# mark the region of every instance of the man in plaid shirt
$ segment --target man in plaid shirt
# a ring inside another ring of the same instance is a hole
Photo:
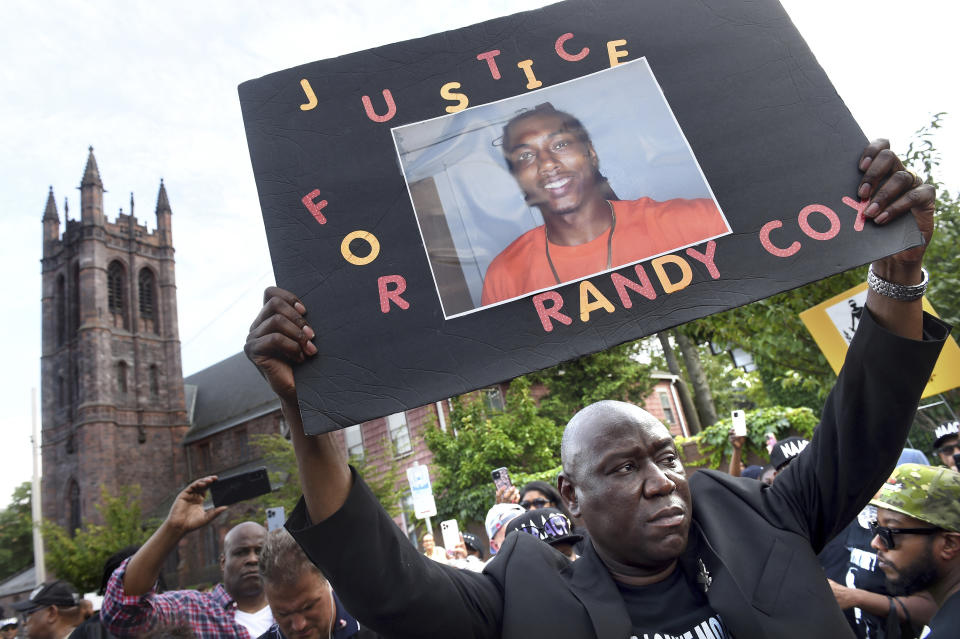
[[[224,581],[209,592],[188,590],[157,593],[155,586],[164,560],[186,534],[207,524],[227,508],[221,507],[205,510],[203,504],[206,489],[217,479],[211,475],[193,482],[178,495],[165,521],[144,545],[129,559],[123,562],[110,578],[101,609],[102,622],[109,632],[120,638],[138,636],[143,632],[158,625],[188,623],[200,639],[212,639],[224,637],[246,639],[259,636],[273,624],[273,617],[265,597],[259,570],[259,555],[267,533],[263,527],[253,522],[244,522],[231,529],[224,538],[223,553],[220,560]]]

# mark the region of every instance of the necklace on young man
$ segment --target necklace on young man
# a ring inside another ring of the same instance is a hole
[[[608,235],[607,244],[607,248],[606,265],[604,270],[610,269],[612,265],[612,240],[616,224],[616,217],[612,203],[608,200],[606,200],[610,210],[611,216],[611,223]],[[547,235],[547,229],[544,225],[545,239],[545,255],[557,285],[562,283],[551,257],[549,246],[549,239]]]

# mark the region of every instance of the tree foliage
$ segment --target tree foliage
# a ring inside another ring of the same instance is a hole
[[[23,570],[31,565],[33,561],[33,552],[31,500],[31,482],[24,482],[13,490],[11,502],[0,514],[0,581]]]
[[[482,520],[495,499],[490,471],[503,465],[508,468],[515,483],[528,474],[548,472],[558,466],[562,426],[541,414],[530,393],[530,380],[522,376],[511,383],[505,399],[506,404],[503,412],[490,412],[480,398],[470,396],[451,399],[452,408],[448,426],[454,433],[441,431],[436,424],[429,424],[425,431],[425,440],[434,456],[435,475],[432,481],[439,517],[443,519],[454,518],[461,522]]]
[[[597,353],[559,364],[553,367],[525,375],[531,384],[543,384],[550,393],[540,401],[539,414],[558,424],[566,424],[575,412],[592,403],[606,399],[619,399],[641,404],[652,388],[650,375],[651,367],[639,362],[636,357],[640,349],[640,342],[629,342]]]
[[[299,472],[292,443],[281,434],[255,434],[251,439],[254,446],[261,452],[263,463],[267,468],[273,490],[268,494],[246,502],[253,510],[252,514],[249,509],[238,516],[237,522],[250,519],[265,521],[267,508],[283,507],[288,517],[300,499],[301,493]],[[380,453],[351,458],[350,462],[365,481],[383,506],[392,517],[399,513],[399,503],[404,492],[402,485],[398,490],[399,471],[391,456],[392,444],[385,442]],[[378,472],[378,467],[384,468],[383,472]]]
[[[697,342],[713,341],[743,348],[752,354],[770,403],[809,407],[818,413],[836,377],[817,345],[799,318],[799,313],[864,281],[867,267],[860,267],[763,300],[689,323],[681,329]],[[904,156],[906,163],[938,188],[937,209],[937,230],[923,260],[931,278],[928,298],[943,318],[954,323],[960,320],[960,297],[954,294],[960,284],[960,260],[956,259],[956,247],[960,241],[960,199],[952,195],[933,177],[939,158],[932,140],[935,130],[941,126],[942,114],[937,114],[929,126],[919,130]]]
[[[806,407],[794,408],[776,406],[746,411],[747,438],[742,451],[744,458],[753,452],[765,459],[768,455],[766,447],[766,433],[772,433],[779,439],[795,434],[810,439],[819,420],[812,410]],[[682,445],[691,441],[696,442],[701,458],[694,460],[684,460],[686,465],[720,469],[722,460],[732,452],[732,445],[729,440],[729,432],[732,426],[732,419],[728,417],[705,429],[699,434],[690,438],[677,438],[678,449],[682,449]]]
[[[109,556],[127,546],[141,544],[149,537],[152,529],[145,529],[142,520],[138,486],[123,488],[118,495],[111,495],[104,486],[101,490],[101,499],[96,508],[105,524],[85,523],[72,534],[54,522],[45,521],[42,526],[46,556],[47,568],[60,578],[69,582],[82,592],[95,591],[100,584],[104,563]]]

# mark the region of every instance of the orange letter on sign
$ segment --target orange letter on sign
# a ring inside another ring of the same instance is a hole
[[[541,81],[537,80],[532,70],[533,61],[529,59],[518,62],[517,65],[524,73],[527,79],[527,83],[526,88],[530,90],[538,88],[543,85]]]
[[[619,59],[627,56],[630,53],[626,50],[620,51],[616,48],[627,44],[627,40],[621,39],[617,40],[608,41],[607,44],[608,55],[611,68],[620,64]]]
[[[378,283],[380,306],[382,313],[388,313],[390,310],[390,302],[392,302],[401,309],[405,310],[409,308],[410,304],[400,296],[405,292],[406,286],[405,278],[400,275],[379,276]],[[393,289],[388,286],[393,284]]]
[[[308,80],[305,77],[300,83],[307,99],[307,103],[301,104],[300,109],[304,111],[310,110],[316,107],[318,103],[317,98]]]
[[[455,113],[461,111],[467,107],[469,103],[468,97],[462,93],[455,92],[454,89],[460,89],[462,85],[458,82],[448,82],[441,87],[441,97],[447,100],[459,102],[455,105],[445,106],[446,113]]]

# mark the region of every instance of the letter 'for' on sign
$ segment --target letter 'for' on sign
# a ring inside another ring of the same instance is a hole
[[[371,232],[360,230],[356,230],[346,235],[342,241],[341,246],[341,253],[345,260],[354,265],[361,266],[371,263],[379,256],[380,246],[378,239]],[[357,256],[349,246],[355,240],[362,240],[368,243],[370,247],[370,253],[363,257]]]
[[[304,205],[319,224],[325,224],[327,220],[322,211],[328,204],[327,200],[322,200],[316,203],[315,200],[321,193],[319,189],[315,189],[305,196],[301,200]]]
[[[409,309],[410,304],[400,296],[406,291],[406,283],[405,278],[400,275],[390,275],[378,277],[378,285],[381,313],[389,313],[391,302],[403,310]]]

